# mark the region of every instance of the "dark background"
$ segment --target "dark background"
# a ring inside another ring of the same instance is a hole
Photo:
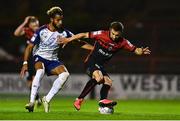
[[[180,36],[180,0],[2,0],[0,6],[0,47],[16,58],[8,61],[3,59],[0,60],[0,73],[10,73],[19,72],[22,64],[22,58],[25,41],[24,37],[14,37],[13,34],[14,30],[23,22],[25,17],[29,15],[34,15],[38,17],[41,25],[48,23],[49,21],[46,15],[46,11],[53,6],[60,6],[64,12],[64,23],[65,27],[75,33],[91,31],[103,29],[108,29],[109,23],[113,21],[121,21],[125,27],[124,37],[128,39],[132,43],[140,47],[143,46],[148,46],[152,52],[150,56],[138,56],[128,52],[120,51],[109,63],[106,67],[108,73],[126,73],[165,74],[178,74],[180,66]],[[83,61],[89,52],[80,48],[79,44],[75,43],[73,44],[69,44],[60,55],[60,57],[64,62],[68,69],[72,73],[84,73],[83,65]]]

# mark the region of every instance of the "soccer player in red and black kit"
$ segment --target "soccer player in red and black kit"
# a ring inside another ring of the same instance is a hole
[[[113,106],[117,104],[116,102],[111,100],[107,99],[108,93],[112,85],[112,81],[107,73],[104,68],[104,64],[110,60],[116,53],[118,51],[122,49],[124,49],[128,51],[133,52],[138,55],[150,54],[150,51],[148,47],[144,48],[139,48],[130,43],[127,39],[123,38],[122,34],[123,32],[124,27],[122,23],[120,22],[112,22],[110,25],[109,30],[106,31],[104,30],[97,31],[93,32],[89,32],[77,34],[69,38],[60,38],[58,42],[64,44],[66,44],[71,41],[83,38],[91,38],[95,40],[95,43],[94,48],[90,54],[87,58],[85,62],[86,71],[91,78],[86,84],[86,85],[81,93],[74,103],[75,109],[80,110],[81,105],[85,96],[98,84],[103,84],[103,85],[100,91],[100,97],[99,106],[103,107],[106,106]]]
[[[27,45],[28,44],[31,42],[29,42],[33,35],[34,35],[35,31],[39,29],[39,20],[34,16],[27,16],[22,24],[19,25],[14,32],[14,35],[18,37],[21,36],[25,36],[26,40]],[[28,72],[27,80],[27,84],[30,90],[31,90],[32,81],[35,75],[35,71],[33,61],[33,56],[31,53],[31,56],[28,62],[29,62],[28,65],[29,65]],[[37,94],[36,98],[38,106],[41,105],[41,101],[39,95]]]

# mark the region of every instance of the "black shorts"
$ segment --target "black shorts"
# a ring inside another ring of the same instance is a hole
[[[34,67],[34,59],[32,53],[30,57],[29,56],[28,65],[28,72],[27,81],[31,81],[33,78],[33,76],[35,76],[36,71]]]
[[[86,74],[87,73],[92,79],[92,75],[95,70],[100,70],[102,72],[103,76],[109,76],[102,65],[95,63],[85,63]]]

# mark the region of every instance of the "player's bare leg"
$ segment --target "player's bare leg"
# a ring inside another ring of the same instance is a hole
[[[101,89],[100,93],[100,97],[99,106],[102,107],[112,107],[116,105],[117,103],[117,102],[107,99],[108,95],[108,93],[112,85],[112,81],[108,76],[104,76],[104,83]]]
[[[44,110],[47,114],[50,110],[50,102],[51,100],[54,96],[55,95],[61,90],[67,79],[69,77],[69,73],[64,65],[61,65],[57,67],[50,72],[54,75],[57,75],[58,77],[54,82],[52,86],[52,87],[47,95],[42,98],[42,102],[44,107]]]
[[[92,89],[98,84],[96,83],[101,83],[102,80],[103,82],[103,76],[101,71],[99,70],[95,70],[93,73],[92,79],[87,82],[86,85],[78,98],[76,99],[74,103],[74,107],[78,110],[80,110],[81,106],[85,96],[91,91],[92,91]]]
[[[44,75],[45,71],[44,72],[44,67],[42,62],[37,62],[35,65],[36,70],[36,74],[33,80],[31,89],[30,102],[29,103],[25,105],[25,110],[26,108],[29,112],[33,112],[34,109],[35,99],[36,96],[39,88],[40,86],[40,82]]]
[[[35,102],[38,108],[39,107],[43,104],[42,103],[41,99],[38,92],[35,98],[36,101]],[[27,80],[27,84],[30,91],[31,94],[31,90],[32,82],[34,78],[34,77],[33,75],[31,80]],[[29,93],[29,95],[30,95],[30,94]]]

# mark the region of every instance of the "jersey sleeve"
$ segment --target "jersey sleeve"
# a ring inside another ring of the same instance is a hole
[[[135,51],[136,48],[137,47],[132,44],[126,39],[124,39],[123,42],[123,47],[124,49],[132,52]]]
[[[27,34],[29,29],[26,27],[24,29],[25,34]]]
[[[100,30],[98,31],[89,32],[89,38],[94,39],[98,38],[102,33],[102,31]]]
[[[67,37],[72,37],[74,35],[71,31],[67,30],[65,30],[67,34]]]
[[[39,31],[35,32],[30,41],[30,43],[34,44],[35,45],[39,44],[40,42],[40,38]]]

